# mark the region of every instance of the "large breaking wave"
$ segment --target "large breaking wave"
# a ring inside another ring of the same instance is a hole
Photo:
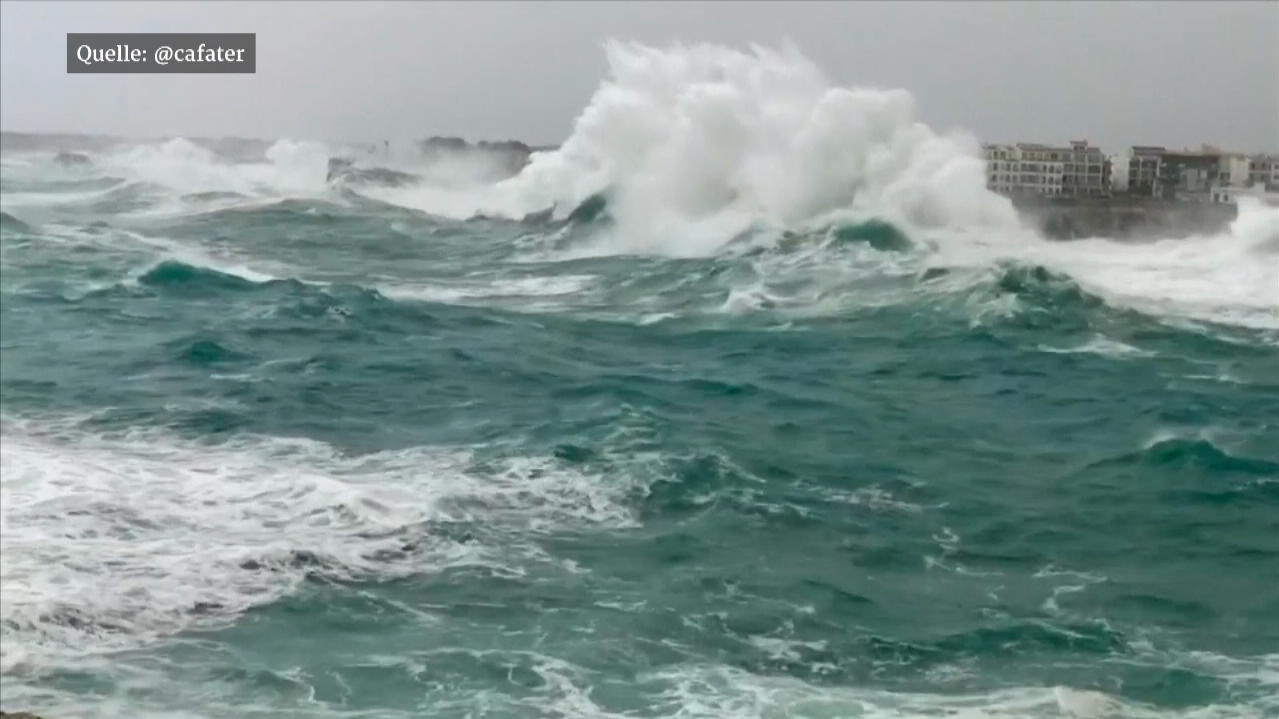
[[[777,514],[767,542],[780,544],[783,522],[815,527],[814,510],[907,513],[949,553],[959,539],[948,529],[933,537],[944,503],[913,504],[874,484],[847,489],[790,486],[783,460],[845,476],[832,427],[848,425],[877,445],[868,427],[935,413],[978,421],[958,410],[1018,390],[1018,403],[1094,426],[1128,385],[1097,385],[1094,396],[1040,400],[1049,377],[1123,381],[1192,370],[1134,395],[1161,422],[1243,421],[1273,385],[1273,348],[1251,342],[1279,330],[1279,209],[1244,203],[1237,221],[1219,235],[1139,243],[1100,238],[1050,243],[1024,225],[1009,201],[986,190],[976,141],[924,127],[906,91],[838,88],[796,50],[608,45],[610,72],[559,149],[537,153],[520,173],[495,183],[485,163],[454,157],[428,165],[394,148],[376,162],[418,179],[395,187],[327,181],[328,159],[352,148],[283,139],[235,156],[186,138],[4,156],[1,258],[6,282],[7,402],[2,451],[0,669],[18,682],[5,693],[57,715],[110,713],[71,690],[40,688],[35,679],[81,671],[164,688],[144,714],[204,701],[209,715],[271,716],[274,706],[245,712],[246,694],[179,696],[159,664],[127,652],[235,624],[314,585],[369,584],[465,569],[504,579],[526,573],[528,596],[580,570],[549,541],[571,533],[587,542],[721,502],[735,512]],[[1104,693],[1000,676],[1005,682],[950,681],[941,695],[876,687],[838,652],[860,647],[764,625],[723,632],[709,613],[678,628],[733,647],[714,662],[698,656],[627,674],[661,716],[1271,716],[1275,691],[1275,655],[1220,659],[1138,645],[1111,666],[1143,662],[1213,689],[1196,707],[1147,707],[1137,692]],[[465,712],[620,717],[585,669],[533,651],[465,648],[415,655],[441,677],[435,697]],[[1091,465],[1125,480],[1138,471],[1190,474],[1186,486],[1205,501],[1259,503],[1273,498],[1271,455],[1177,433]],[[1015,640],[1064,647],[1052,621],[1081,586],[1061,585],[1043,603],[1044,614],[915,644],[869,639],[875,671],[899,662],[943,674],[941,660]],[[730,422],[785,442],[761,449],[761,472],[782,480],[775,504],[751,487],[765,479],[724,469],[701,451],[656,464],[665,417],[691,417],[731,443]],[[466,669],[539,678],[531,691],[509,696],[470,691]],[[874,417],[862,401],[913,376],[928,390]],[[70,349],[91,333],[105,344],[72,362],[35,342],[62,332]],[[1178,385],[1207,378],[1221,395],[1185,409]],[[549,448],[553,434],[577,422],[618,429],[593,445],[589,431]],[[342,444],[341,433],[391,427],[390,447]],[[725,397],[758,398],[765,426],[724,411]],[[1083,662],[1095,662],[1115,631],[1083,628]],[[187,382],[180,403],[139,393],[152,382]],[[28,411],[49,399],[100,406],[100,412]],[[1189,319],[1256,328],[1198,334]],[[455,431],[491,433],[502,441],[451,441]],[[948,390],[981,375],[1001,378],[983,389]],[[908,427],[910,436],[935,434],[942,422]],[[1093,477],[1081,469],[1053,493]],[[1212,473],[1241,480],[1201,488]],[[432,420],[446,439],[418,437]],[[929,572],[958,561],[928,557]],[[1078,352],[1114,358],[1074,363]],[[523,416],[542,401],[555,412]],[[843,323],[860,311],[878,322]],[[54,383],[35,368],[60,367]],[[810,464],[835,449],[834,465]]]
[[[1044,267],[1065,274],[1110,303],[1145,312],[1273,330],[1279,327],[1279,208],[1241,202],[1239,218],[1226,230],[1211,236],[1138,243],[1099,238],[1066,242],[1047,241],[1021,221],[1010,200],[986,190],[978,143],[965,133],[938,134],[917,120],[914,100],[907,91],[840,87],[794,48],[740,51],[712,45],[658,48],[616,42],[607,44],[608,74],[577,118],[571,135],[559,148],[535,153],[521,172],[500,182],[467,158],[435,159],[429,166],[391,145],[378,162],[418,179],[397,187],[354,186],[325,182],[325,162],[351,148],[282,139],[251,158],[226,159],[207,147],[182,139],[91,152],[94,168],[63,167],[57,177],[23,185],[26,159],[6,157],[6,211],[30,223],[51,201],[97,213],[108,203],[137,217],[198,215],[300,198],[344,205],[369,201],[463,222],[477,216],[526,223],[538,261],[621,255],[738,258],[750,280],[732,288],[725,309],[749,310],[770,305],[768,284],[793,286],[807,273],[810,290],[790,293],[795,301],[829,296],[871,274],[990,268],[1011,263]],[[868,251],[847,252],[850,240]]]

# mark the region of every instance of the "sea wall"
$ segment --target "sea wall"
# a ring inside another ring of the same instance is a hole
[[[1064,240],[1091,237],[1103,237],[1119,239],[1141,239],[1176,238],[1218,233],[1227,229],[1238,213],[1236,205],[1134,198],[1074,199],[1015,198],[1013,202],[1022,216],[1026,218],[1046,236]]]

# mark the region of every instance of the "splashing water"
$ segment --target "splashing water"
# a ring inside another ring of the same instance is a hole
[[[1274,529],[1279,448],[1279,209],[1245,202],[1235,223],[1216,236],[1139,243],[1100,238],[1051,243],[1024,227],[1008,201],[986,191],[975,141],[924,128],[906,91],[835,87],[796,50],[608,45],[609,72],[560,149],[535,154],[520,174],[495,182],[485,161],[447,156],[427,164],[407,150],[368,160],[416,177],[398,187],[326,181],[327,159],[354,149],[285,139],[236,149],[200,140],[86,144],[85,161],[57,163],[53,144],[5,151],[0,226],[0,629],[4,708],[57,717],[558,717],[651,719],[709,717],[1153,717],[1259,719],[1279,712]]]

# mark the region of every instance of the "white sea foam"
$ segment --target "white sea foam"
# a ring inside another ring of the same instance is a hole
[[[94,160],[108,173],[161,186],[182,194],[204,192],[236,192],[251,196],[317,195],[327,190],[325,180],[330,149],[321,143],[280,140],[268,148],[263,161],[232,163],[219,157],[213,152],[181,137],[159,144],[145,144],[101,155]]]
[[[1279,329],[1279,208],[1242,200],[1238,217],[1225,232],[1212,236],[1171,239],[1149,243],[1129,243],[1095,239],[1066,242],[1037,242],[1025,249],[1024,257],[1069,274],[1085,289],[1103,296],[1107,301],[1156,315],[1171,315],[1266,329]]]
[[[760,675],[720,665],[684,665],[636,677],[635,685],[666,687],[650,711],[652,716],[674,719],[771,719],[778,716],[793,719],[831,719],[837,717],[864,717],[868,719],[924,719],[930,717],[957,719],[1249,719],[1267,716],[1267,703],[1226,704],[1171,710],[1129,701],[1099,691],[1066,687],[1017,687],[978,693],[957,694],[900,692],[871,688],[813,684],[796,678]],[[534,699],[539,707],[553,708],[556,715],[578,719],[604,719],[629,715],[610,711],[593,699],[580,670],[560,662],[546,661],[540,665],[543,678],[555,677],[547,683],[548,691]],[[1255,680],[1261,671],[1254,661],[1230,669],[1242,681]]]
[[[1114,358],[1137,357],[1152,357],[1153,353],[1101,335],[1098,335],[1081,344],[1069,347],[1056,347],[1041,345],[1039,349],[1046,352],[1060,354],[1072,354],[1081,353],[1094,354]]]
[[[594,275],[548,275],[544,276],[510,277],[499,276],[432,283],[404,283],[380,285],[378,290],[388,298],[462,304],[473,303],[482,303],[507,299],[519,300],[525,307],[530,298],[552,298],[568,295],[577,295],[586,291],[598,280]]]
[[[916,272],[926,267],[984,268],[1006,260],[1039,264],[1066,274],[1109,303],[1160,316],[1279,330],[1279,209],[1245,201],[1233,226],[1216,236],[1138,243],[1097,238],[1067,242],[1047,242],[1022,225],[1009,200],[986,190],[978,143],[965,133],[936,134],[917,119],[914,99],[904,90],[837,86],[797,50],[754,47],[747,52],[706,44],[663,48],[615,42],[607,44],[608,74],[577,118],[571,135],[558,150],[536,153],[520,175],[493,184],[490,169],[461,158],[414,168],[407,150],[377,160],[419,174],[423,181],[404,187],[360,190],[378,199],[460,219],[481,213],[516,218],[554,206],[560,218],[593,194],[607,192],[612,222],[557,249],[556,258],[626,254],[698,256],[741,251],[743,236],[765,243],[778,243],[783,230],[820,234],[824,228],[874,218],[891,222],[915,243],[912,251],[849,250],[816,241],[807,252],[779,253],[759,263],[755,279],[730,287],[711,310],[733,313],[775,309],[824,313],[882,299],[858,286],[867,273]],[[188,193],[227,192],[242,196],[209,200],[200,210],[288,197],[337,197],[325,179],[328,158],[344,149],[318,143],[280,140],[257,162],[229,162],[195,143],[178,139],[92,154],[99,171],[172,194],[170,199],[140,212],[187,213],[194,209],[179,199]],[[5,204],[90,201],[108,190],[85,193],[5,193]],[[775,289],[799,272],[811,275],[809,289]]]
[[[1279,707],[1265,691],[1279,689],[1274,677],[1279,654],[1250,660],[1231,660],[1213,655],[1198,658],[1192,653],[1184,657],[1196,668],[1210,670],[1233,685],[1250,687],[1261,699],[1171,709],[1144,704],[1101,691],[1063,686],[1019,686],[976,692],[934,693],[894,691],[881,688],[813,683],[792,677],[763,675],[720,664],[682,664],[638,674],[626,680],[626,694],[640,689],[648,699],[643,715],[660,719],[996,719],[1263,719]],[[601,691],[599,675],[573,663],[540,652],[456,649],[424,651],[410,656],[369,656],[364,667],[401,671],[419,677],[459,656],[508,669],[517,668],[538,679],[532,692],[511,693],[488,688],[481,690],[439,682],[424,685],[427,703],[439,716],[553,716],[565,719],[630,719],[636,715],[633,709],[617,709],[604,697],[617,691]],[[49,712],[68,717],[191,718],[256,717],[306,715],[319,718],[352,716],[349,707],[309,699],[304,708],[275,705],[260,694],[245,696],[230,685],[164,683],[163,667],[138,666],[127,677],[135,686],[164,685],[165,692],[145,698],[92,697],[92,701],[68,692],[46,690],[36,693],[19,686],[5,696],[11,699],[37,698]],[[295,693],[306,695],[315,679],[297,671],[277,671],[269,675]],[[792,660],[792,655],[821,646],[821,642],[785,648],[766,643],[760,648],[778,651],[778,659]],[[386,719],[407,719],[420,713],[383,708],[374,713]],[[118,663],[103,670],[122,672]]]
[[[774,238],[778,229],[813,231],[834,224],[877,218],[894,223],[924,250],[894,260],[911,266],[988,267],[1005,260],[1036,263],[1064,273],[1111,303],[1162,316],[1187,317],[1267,329],[1279,329],[1279,208],[1244,202],[1238,219],[1221,235],[1147,243],[1094,239],[1069,242],[1047,242],[1022,226],[1009,202],[985,189],[983,163],[975,140],[965,135],[938,135],[916,120],[913,98],[905,91],[834,87],[817,67],[793,49],[737,51],[709,44],[661,49],[613,42],[606,47],[610,72],[577,119],[571,137],[556,151],[536,154],[522,174],[491,187],[462,192],[406,188],[394,200],[441,214],[460,216],[481,212],[516,217],[554,205],[560,217],[594,193],[607,192],[613,222],[570,255],[649,253],[681,256],[714,254],[747,231]],[[721,310],[732,313],[797,304],[804,294],[782,303],[767,287],[773,273],[795,270],[793,259],[771,261],[757,284],[732,289]],[[835,259],[825,247],[805,264],[813,273],[859,261],[845,254]],[[812,305],[839,308],[829,283],[822,282]],[[875,268],[888,253],[867,251],[860,260]]]
[[[402,194],[400,201],[442,214],[498,213],[517,218],[554,205],[561,217],[596,192],[609,192],[609,211],[618,223],[599,253],[654,252],[681,255],[707,254],[746,230],[757,226],[792,227],[819,226],[840,218],[882,217],[918,230],[959,227],[1014,230],[1019,224],[1009,201],[984,190],[984,166],[974,139],[966,135],[938,136],[916,120],[914,100],[906,91],[833,87],[818,67],[791,48],[779,52],[759,47],[745,53],[709,44],[665,49],[613,42],[606,46],[610,73],[578,117],[572,135],[558,150],[535,154],[524,172],[478,195],[461,212],[434,194]]]
[[[630,488],[566,468],[547,458],[511,458],[478,465],[468,449],[418,448],[360,456],[345,455],[325,444],[308,440],[245,436],[214,445],[190,441],[154,429],[107,435],[87,432],[65,421],[38,421],[6,418],[0,448],[0,578],[5,594],[0,608],[4,637],[0,665],[7,671],[131,646],[190,627],[229,621],[246,609],[284,596],[312,570],[332,576],[392,576],[476,563],[501,571],[522,571],[518,563],[540,557],[533,540],[539,532],[571,525],[627,526],[635,521],[624,499]],[[479,522],[480,542],[459,542],[429,534],[436,522]],[[482,537],[510,530],[515,533],[499,546],[484,543]]]

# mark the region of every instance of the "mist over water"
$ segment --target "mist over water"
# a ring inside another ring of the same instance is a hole
[[[796,50],[608,45],[609,72],[559,149],[539,152],[513,177],[482,155],[424,158],[409,146],[369,150],[293,140],[230,148],[198,140],[5,143],[0,215],[0,432],[0,655],[4,709],[74,716],[319,717],[1268,717],[1279,711],[1279,543],[1279,209],[1249,203],[1220,235],[1142,242],[1098,238],[1056,243],[1035,235],[1006,199],[988,192],[976,141],[925,128],[907,91],[835,87]],[[412,180],[327,179],[332,156],[410,176]]]

